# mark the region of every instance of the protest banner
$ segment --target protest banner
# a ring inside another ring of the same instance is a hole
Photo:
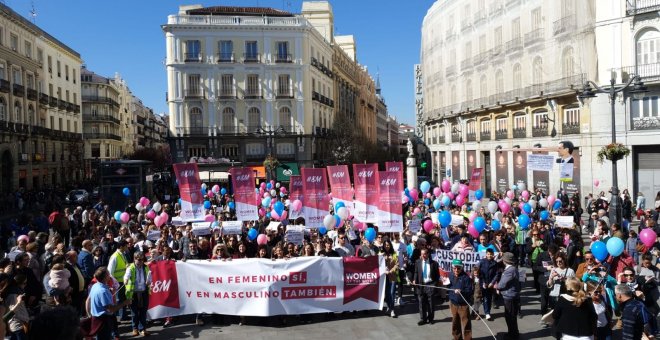
[[[421,220],[417,219],[413,219],[409,221],[408,229],[414,234],[419,232],[421,229]]]
[[[475,192],[481,188],[481,184],[483,168],[473,168],[471,172],[471,175],[468,188],[469,188],[469,201],[476,201]]]
[[[211,222],[196,222],[192,223],[192,231],[195,236],[200,236],[207,235],[211,234],[211,230],[210,228]]]
[[[323,219],[328,213],[329,202],[328,197],[326,171],[324,168],[301,168],[304,196],[302,211],[305,218],[306,227],[311,228],[319,228],[323,226]]]
[[[251,168],[233,168],[229,171],[232,177],[233,192],[234,196],[236,218],[241,221],[259,220],[258,205],[255,201],[254,173]]]
[[[556,216],[556,218],[555,222],[558,227],[565,228],[572,228],[574,224],[574,217],[572,216]]]
[[[181,315],[201,313],[246,316],[264,316],[335,312],[377,309],[382,309],[385,292],[386,267],[383,257],[372,256],[367,258],[351,257],[342,258],[312,257],[293,258],[286,261],[276,261],[261,259],[242,259],[230,261],[156,261],[149,265],[152,278],[151,294],[149,299],[148,316],[152,319]]]
[[[180,163],[172,165],[178,182],[181,205],[181,210],[179,214],[180,218],[185,222],[200,221],[204,221],[204,215],[203,196],[201,192],[201,182],[199,176],[199,171],[196,163]]]
[[[302,245],[303,243],[305,226],[299,226],[295,225],[293,226],[287,226],[284,239],[285,239],[285,242],[290,242],[297,245]]]
[[[241,221],[223,221],[222,224],[222,231],[224,235],[240,235],[242,232],[242,228],[243,222]]]
[[[290,177],[289,200],[292,202],[296,200],[301,200],[299,201],[304,202],[302,176],[298,175],[292,175]],[[297,211],[290,209],[288,218],[294,220],[299,217],[303,216],[301,209]]]
[[[401,172],[386,171],[382,171],[378,173],[379,183],[378,216],[377,224],[380,232],[403,232],[403,220],[401,198],[401,193],[403,190],[403,184]]]
[[[160,237],[161,233],[160,230],[159,230],[155,229],[157,230],[149,230],[147,234],[147,240],[153,241],[157,241]]]
[[[464,271],[471,275],[473,266],[478,266],[479,262],[485,255],[484,253],[469,251],[464,252],[460,251],[442,250],[435,250],[430,253],[431,258],[439,264],[440,275],[446,278],[451,271],[451,264],[452,260],[457,259],[461,260],[464,265]]]
[[[354,215],[357,220],[366,223],[377,223],[378,203],[379,199],[378,194],[378,164],[354,164],[353,166],[355,197],[355,210]]]
[[[552,171],[555,161],[555,156],[551,155],[543,154],[539,154],[527,153],[527,171],[542,171],[547,172]]]
[[[347,165],[327,166],[328,178],[332,194],[332,201],[333,207],[339,202],[343,202],[352,214],[354,209],[353,194],[353,190]]]

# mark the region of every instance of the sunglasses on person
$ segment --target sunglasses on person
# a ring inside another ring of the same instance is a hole
[[[624,273],[623,276],[626,277],[634,277],[634,274],[628,274]]]
[[[585,257],[586,262],[587,261],[591,261],[595,259],[592,257]]]

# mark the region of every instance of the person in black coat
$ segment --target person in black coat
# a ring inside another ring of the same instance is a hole
[[[554,308],[552,315],[555,321],[556,329],[558,333],[575,337],[587,337],[596,334],[596,322],[598,318],[591,299],[582,288],[583,284],[576,278],[568,278],[565,283],[568,294],[562,294],[559,298]]]
[[[420,318],[418,325],[422,325],[434,322],[434,312],[433,308],[434,304],[434,286],[439,282],[439,266],[437,262],[430,259],[428,249],[424,248],[421,250],[420,257],[415,264],[414,277],[413,284],[418,285],[416,290],[418,295]]]
[[[559,251],[557,246],[553,244],[543,244],[540,248],[545,250],[537,256],[533,266],[533,276],[536,282],[539,286],[541,307],[541,314],[544,315],[548,312],[550,290],[547,286],[547,281],[549,277],[549,272],[548,268],[552,267],[553,259]]]

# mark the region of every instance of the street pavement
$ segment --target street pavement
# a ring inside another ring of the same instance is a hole
[[[417,303],[409,288],[407,288],[403,306],[398,307],[400,315],[396,318],[392,318],[384,312],[374,311],[328,315],[329,314],[313,314],[309,323],[302,322],[298,316],[261,318],[253,317],[247,318],[244,325],[239,326],[239,317],[226,317],[215,324],[212,315],[205,316],[205,326],[194,325],[194,316],[185,316],[177,318],[174,324],[167,328],[162,328],[162,320],[154,321],[149,329],[152,339],[213,339],[222,338],[245,339],[285,339],[289,340],[302,339],[370,339],[451,339],[451,315],[447,303],[436,304],[435,323],[430,325],[417,326],[419,318]],[[544,328],[540,323],[540,302],[538,296],[533,295],[533,290],[530,270],[521,297],[523,319],[517,320],[521,335],[520,339],[552,339],[549,328]],[[504,315],[504,307],[493,309],[491,315],[494,319],[487,321],[472,320],[473,339],[494,339],[484,323],[486,323],[499,340],[507,331]],[[130,334],[130,323],[122,323],[120,330],[123,334]]]

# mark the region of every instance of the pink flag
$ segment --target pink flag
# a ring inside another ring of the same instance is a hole
[[[353,197],[353,189],[351,185],[350,177],[347,165],[338,165],[336,166],[328,166],[327,169],[332,195],[333,202],[333,206],[342,201],[351,213],[354,210]]]
[[[401,162],[386,162],[385,165],[385,171],[391,171],[400,172],[403,174],[404,169],[403,167],[403,163]]]
[[[181,209],[180,216],[183,221],[203,221],[204,217],[203,196],[201,192],[201,182],[199,176],[199,171],[196,163],[181,163],[172,165],[178,182],[181,201]]]
[[[241,221],[258,220],[258,207],[255,201],[254,172],[252,168],[233,168],[229,170],[232,177],[232,181],[235,205],[235,208],[237,220]]]
[[[401,193],[403,190],[402,172],[384,171],[379,173],[379,179],[378,222],[379,232],[403,232],[403,221],[401,197]]]
[[[353,167],[355,195],[355,211],[354,216],[358,221],[368,223],[377,223],[378,200],[378,164],[354,164]]]
[[[303,215],[304,213],[306,227],[311,228],[318,228],[323,227],[323,219],[328,213],[329,203],[328,196],[326,172],[325,168],[302,168],[301,173],[303,184],[304,197],[303,206]]]

